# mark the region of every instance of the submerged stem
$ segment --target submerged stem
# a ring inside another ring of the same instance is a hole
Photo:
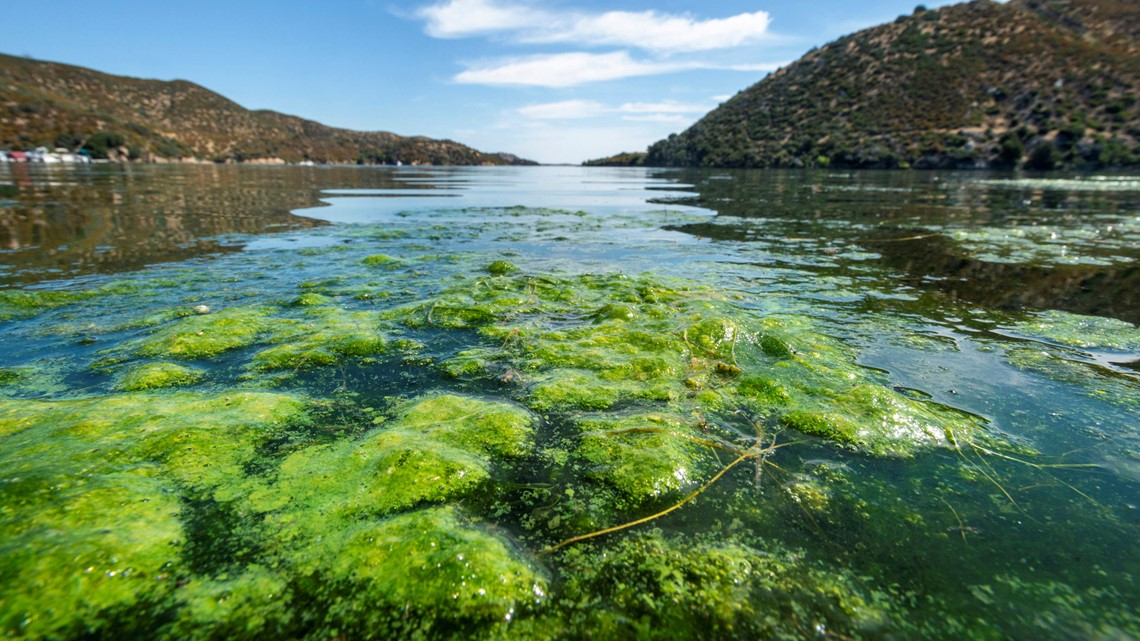
[[[660,512],[613,527],[569,538],[557,544],[543,550],[539,555],[546,555],[572,544],[597,537],[631,528],[651,521],[666,515],[680,508],[694,499],[714,484],[735,466],[747,459],[763,455],[772,451],[773,447],[749,450],[743,453],[717,473],[714,477],[679,502]]]

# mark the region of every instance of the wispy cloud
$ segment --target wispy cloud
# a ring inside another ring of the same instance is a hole
[[[588,118],[604,114],[610,111],[606,106],[599,102],[587,100],[569,100],[556,102],[528,105],[517,109],[518,114],[528,119],[537,120],[563,120]]]
[[[454,80],[459,83],[498,86],[529,86],[555,88],[572,87],[588,83],[615,80],[633,77],[665,74],[691,70],[710,69],[752,72],[766,72],[778,68],[781,64],[737,65],[719,65],[692,61],[688,62],[665,60],[635,60],[625,50],[610,53],[598,54],[579,52],[528,56],[498,60],[477,64],[455,76]]]
[[[534,86],[559,88],[577,86],[585,83],[667,73],[701,67],[692,63],[678,63],[654,61],[638,61],[631,58],[627,51],[620,51],[606,54],[594,54],[578,52],[560,54],[538,55],[495,62],[484,66],[477,66],[462,72],[454,77],[457,82],[468,84]]]
[[[438,38],[459,38],[530,29],[543,21],[548,13],[521,5],[506,5],[497,3],[492,0],[449,0],[449,1],[423,8],[417,14],[426,21],[426,31],[430,36]]]
[[[615,11],[596,13],[545,10],[526,4],[495,0],[447,0],[420,10],[418,16],[426,22],[426,32],[436,38],[459,38],[481,36],[499,37],[519,43],[571,43],[579,45],[632,47],[658,53],[691,52],[738,47],[765,39],[771,20],[768,12],[760,11],[716,19],[698,19],[688,14],[665,14],[654,11],[633,12]]]
[[[515,114],[529,121],[565,121],[619,115],[622,121],[637,122],[679,124],[688,124],[711,109],[716,105],[684,103],[670,100],[652,103],[642,102],[631,102],[613,106],[590,100],[568,100],[563,101],[528,105],[514,110]]]

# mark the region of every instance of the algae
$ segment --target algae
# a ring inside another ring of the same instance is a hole
[[[133,350],[140,356],[166,358],[182,360],[210,359],[228,351],[253,345],[270,327],[268,310],[260,307],[234,307],[203,315],[185,317],[165,325],[152,335],[139,341]]]
[[[115,384],[115,389],[119,391],[132,392],[164,388],[194,385],[204,377],[205,373],[201,370],[167,362],[154,362],[141,365],[131,369],[124,373]]]
[[[516,266],[509,262],[504,260],[500,260],[493,262],[486,267],[487,272],[494,276],[502,276],[519,270]]]
[[[1131,534],[1130,487],[1108,473],[1112,456],[1123,456],[1135,477],[1135,378],[1128,366],[1096,352],[1136,349],[1110,343],[1117,326],[1077,330],[1098,337],[1087,347],[1009,327],[997,331],[1037,343],[997,349],[988,327],[933,296],[902,305],[906,290],[842,241],[886,222],[878,196],[866,225],[827,222],[828,207],[855,205],[847,193],[804,220],[737,219],[749,242],[692,243],[657,226],[706,220],[674,211],[597,216],[526,208],[409,212],[391,224],[327,227],[323,249],[251,249],[177,270],[177,278],[157,279],[53,293],[15,313],[9,325],[16,348],[0,370],[0,402],[0,636],[59,639],[678,638],[1129,638],[1137,635],[1129,554],[1105,554]],[[994,383],[992,397],[958,397],[1017,438],[1062,426],[1106,442],[1065,438],[1055,468],[1029,447],[994,449],[982,421],[907,388],[953,399],[962,363],[932,349],[891,373],[861,366],[860,344],[889,342],[905,332],[954,334],[952,348],[1014,378],[1026,393],[1079,404],[1059,410],[1080,416],[1026,428],[1027,404],[1004,408],[1011,382]],[[141,352],[142,344],[211,338],[204,325],[237,310],[254,312],[236,342],[189,356]],[[129,377],[180,367],[199,373],[210,388],[119,393]],[[555,271],[649,268],[698,276],[709,285],[659,276]],[[117,559],[111,576],[75,572],[91,555]],[[641,524],[546,552],[562,541],[637,521]],[[1100,260],[1125,244],[1105,235],[1107,251],[1087,252]],[[661,262],[661,233],[681,253]],[[186,319],[201,301],[220,311]],[[305,395],[250,392],[276,387],[302,390]]]
[[[424,434],[429,438],[489,457],[520,457],[530,452],[534,434],[534,417],[524,410],[504,403],[486,401],[449,394],[418,399],[397,411],[396,425],[403,429]]]
[[[364,521],[297,553],[301,571],[314,573],[321,583],[313,587],[324,611],[311,614],[324,616],[326,629],[347,631],[354,636],[390,638],[468,636],[478,629],[504,631],[512,619],[545,602],[548,581],[535,569],[517,558],[503,539],[474,527],[455,509],[447,506],[422,510],[378,521]]]
[[[287,578],[263,566],[252,564],[236,576],[193,579],[178,591],[178,619],[168,627],[169,637],[190,641],[212,639],[221,640],[250,641],[268,638],[286,638],[296,624],[296,607],[292,602],[292,591]]]
[[[924,400],[910,399],[889,387],[876,372],[857,365],[852,350],[812,330],[812,324],[800,317],[770,315],[762,317],[738,306],[729,293],[683,281],[620,275],[586,275],[566,277],[516,275],[462,281],[415,307],[398,310],[407,326],[478,330],[493,346],[465,350],[440,364],[443,371],[452,377],[497,375],[501,381],[523,383],[523,402],[536,411],[556,414],[610,409],[629,405],[649,408],[663,405],[688,413],[709,414],[730,425],[740,420],[723,415],[744,411],[751,423],[769,422],[843,444],[873,455],[906,456],[923,447],[947,445],[947,433],[974,433],[984,426],[979,418]]]
[[[1036,313],[1031,319],[1004,328],[1014,335],[1061,345],[1090,349],[1123,352],[1140,353],[1140,329],[1128,322],[1110,318],[1080,315],[1054,310]]]
[[[348,312],[320,304],[300,321],[290,322],[278,320],[275,328],[276,334],[273,338],[276,344],[253,355],[252,366],[256,369],[265,371],[306,369],[339,364],[349,358],[373,356],[384,353],[389,345],[374,315],[366,312]]]
[[[94,295],[82,292],[47,290],[1,290],[0,295],[0,320],[6,320],[23,318],[35,315],[43,311],[81,301]]]
[[[589,475],[611,485],[635,504],[676,493],[693,486],[701,469],[702,451],[691,439],[698,437],[682,417],[659,414],[644,414],[618,417],[598,417],[579,421],[578,426],[584,433],[575,453],[590,465]]]
[[[489,461],[476,455],[405,430],[377,429],[358,442],[348,441],[329,446],[315,446],[293,453],[283,461],[272,487],[252,493],[251,502],[255,510],[274,513],[268,519],[280,527],[324,528],[325,522],[306,523],[318,515],[352,518],[368,515],[384,515],[428,503],[439,503],[474,491],[489,478]]]
[[[0,387],[5,387],[14,384],[22,378],[23,374],[18,368],[0,368]]]
[[[893,603],[896,596],[864,585],[859,578],[833,568],[802,560],[802,555],[768,544],[762,549],[735,542],[692,543],[656,534],[636,535],[603,549],[573,548],[560,554],[568,578],[561,597],[575,608],[564,615],[579,628],[585,627],[606,638],[692,639],[697,638],[803,638],[836,632],[848,638],[872,632],[889,623],[899,626],[899,616]]]
[[[168,484],[158,478],[155,471],[144,467],[58,485],[53,491],[39,493],[30,501],[13,502],[7,490],[2,492],[4,509],[0,523],[0,628],[6,637],[29,638],[79,638],[102,635],[125,636],[145,633],[151,622],[137,614],[158,607],[175,588],[179,569],[179,548],[183,540],[177,501]]]

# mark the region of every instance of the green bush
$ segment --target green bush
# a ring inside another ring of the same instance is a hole
[[[92,135],[87,141],[83,148],[87,150],[93,158],[106,159],[110,150],[125,145],[126,141],[125,136],[119,133],[103,131]]]

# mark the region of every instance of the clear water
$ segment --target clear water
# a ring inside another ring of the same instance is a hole
[[[660,519],[582,545],[599,559],[622,554],[624,542],[666,541],[672,550],[730,543],[756,550],[857,583],[876,615],[862,618],[851,605],[846,620],[806,604],[801,611],[748,592],[740,611],[718,618],[703,608],[701,575],[676,579],[679,592],[645,595],[654,605],[634,607],[612,581],[574,576],[592,562],[542,550],[580,532],[532,521],[551,518],[548,498],[595,482],[550,462],[567,441],[574,415],[538,412],[537,454],[524,465],[503,466],[484,499],[467,495],[449,499],[480,532],[491,532],[544,579],[544,596],[495,625],[432,608],[415,634],[480,638],[493,634],[542,638],[681,634],[687,624],[726,639],[755,630],[790,638],[1136,638],[1140,633],[1140,365],[1140,177],[1050,177],[948,173],[729,172],[588,168],[459,168],[47,167],[0,165],[0,282],[9,291],[95,293],[0,317],[4,340],[0,372],[16,372],[1,392],[0,408],[27,399],[50,401],[113,397],[122,353],[193,308],[261,305],[284,311],[303,292],[321,293],[345,310],[378,315],[420,303],[497,259],[537,278],[616,273],[690,282],[725,293],[748,318],[796,317],[850,352],[858,365],[900,395],[979,416],[990,440],[922,449],[911,457],[879,456],[824,439],[784,433],[786,444],[760,463],[735,468],[695,499]],[[505,385],[513,373],[446,377],[438,365],[489,339],[470,332],[403,326],[384,330],[419,343],[414,356],[368,359],[278,376],[250,377],[248,348],[194,362],[206,375],[190,388],[213,394],[248,389],[294,393],[328,407],[341,431],[298,441],[347,442],[377,428],[366,417],[388,413],[401,402],[441,391],[524,405],[528,386]],[[188,507],[183,495],[178,584],[151,601],[104,605],[97,595],[60,601],[95,622],[42,635],[115,637],[115,629],[147,636],[237,636],[235,629],[288,638],[399,637],[409,629],[361,628],[345,613],[339,624],[274,618],[221,607],[188,620],[186,586],[230,580],[265,559],[242,556],[228,520],[191,517],[229,512]],[[36,596],[35,573],[16,560],[28,536],[64,557],[78,539],[20,530],[11,521],[22,517],[22,469],[0,475],[8,541],[0,542],[5,582]],[[684,498],[686,492],[604,514],[608,526],[650,515]],[[0,444],[11,459],[29,464],[40,450],[8,434]],[[45,627],[5,611],[5,631],[37,637]],[[401,262],[382,271],[362,270],[361,260],[382,253]],[[279,466],[285,454],[268,452],[248,476]],[[734,431],[728,412],[701,429]],[[286,576],[293,595],[325,594]],[[803,580],[804,595],[832,589],[784,568]],[[335,594],[338,602],[373,598],[355,588]],[[686,487],[699,488],[718,468],[709,464]],[[600,600],[583,606],[582,585]]]

